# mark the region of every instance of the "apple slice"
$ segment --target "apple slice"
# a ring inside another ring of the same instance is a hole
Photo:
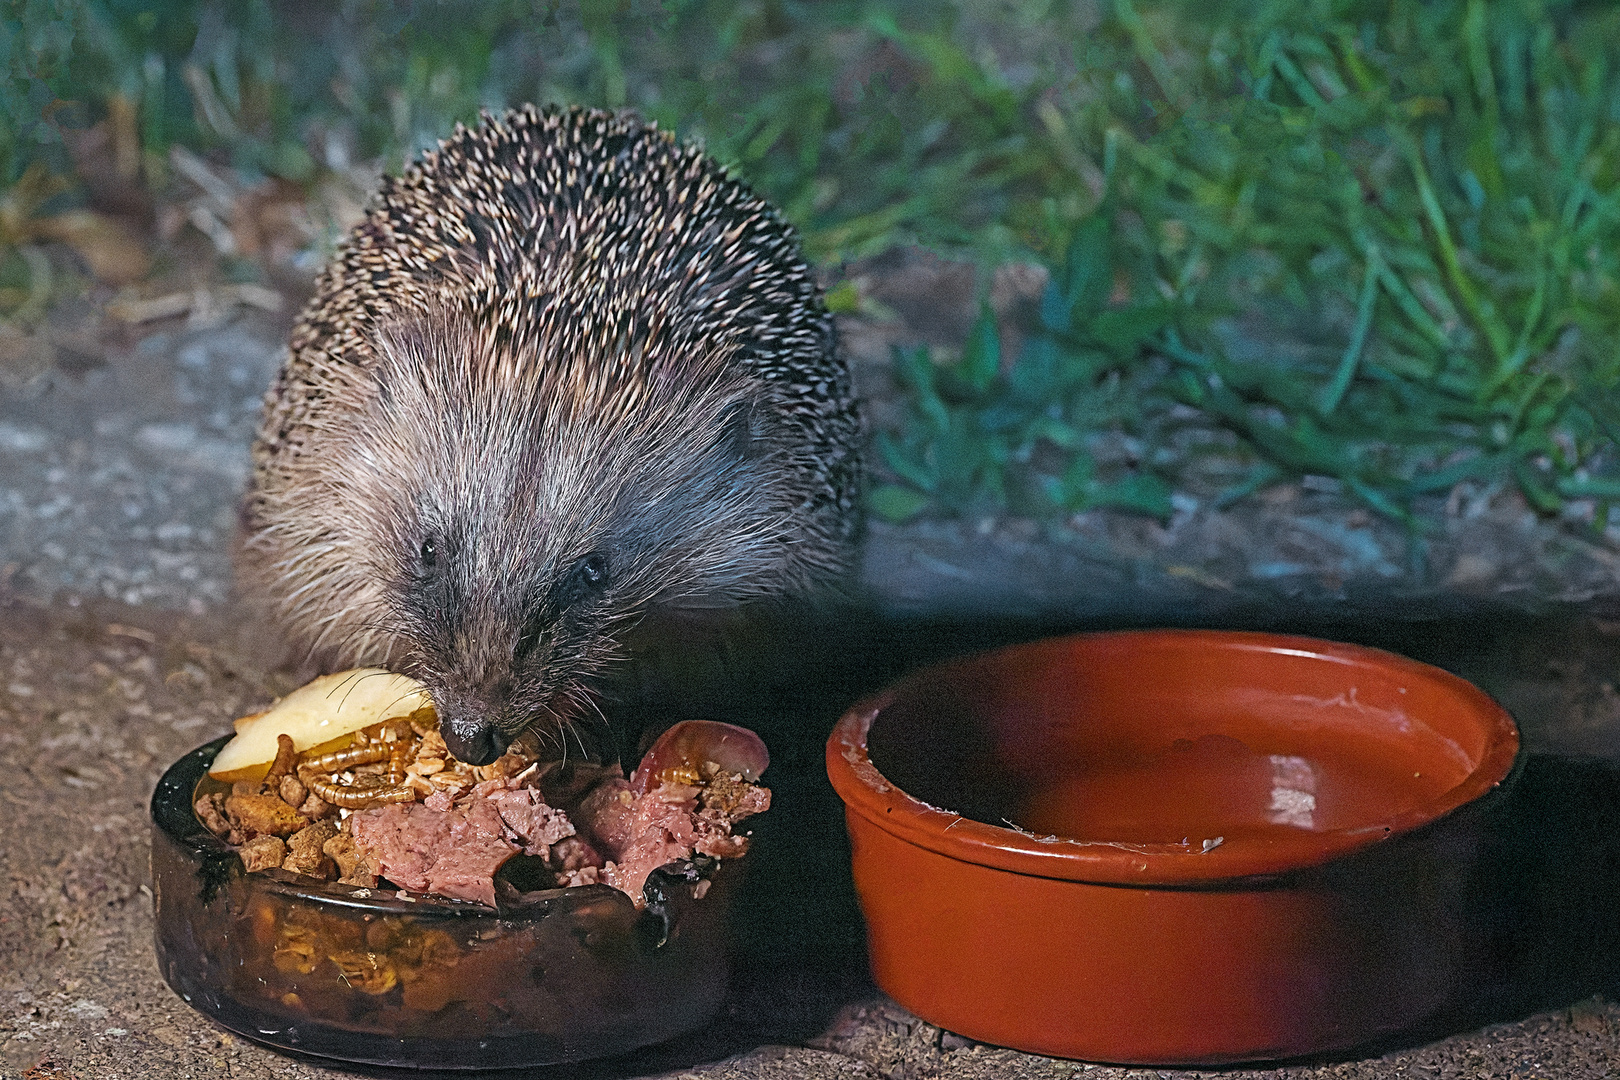
[[[209,771],[213,778],[227,782],[261,779],[276,756],[278,734],[288,734],[299,752],[326,743],[378,722],[432,705],[425,688],[413,679],[378,668],[362,668],[322,676],[278,700],[268,710],[235,720],[236,736],[221,749]]]
[[[700,783],[705,775],[704,764],[713,763],[725,774],[740,774],[750,783],[756,781],[769,764],[769,751],[757,734],[747,729],[717,721],[696,720],[677,723],[661,735],[644,756],[630,779],[632,793],[639,795],[660,783],[668,782],[690,784]]]

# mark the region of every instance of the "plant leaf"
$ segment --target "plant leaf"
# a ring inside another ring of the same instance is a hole
[[[999,331],[994,312],[986,301],[981,308],[964,349],[959,367],[961,378],[976,391],[984,391],[1000,371],[1001,355]]]
[[[1118,358],[1129,359],[1139,353],[1146,341],[1172,323],[1172,312],[1166,305],[1140,305],[1102,311],[1089,321],[1083,329],[1086,335]]]
[[[1110,483],[1095,485],[1089,493],[1088,500],[1091,506],[1116,508],[1149,515],[1162,520],[1170,517],[1173,511],[1170,500],[1171,490],[1161,478],[1146,473],[1133,473]]]
[[[934,470],[913,458],[893,439],[889,432],[878,432],[877,444],[884,461],[894,473],[921,490],[932,493],[938,489],[939,482]]]
[[[867,503],[870,510],[886,520],[896,523],[902,523],[915,517],[928,507],[931,501],[929,496],[909,488],[890,484],[877,487],[868,494]]]
[[[1063,293],[1069,310],[1066,325],[1052,329],[1066,329],[1086,320],[1102,309],[1112,290],[1112,267],[1110,257],[1110,231],[1108,222],[1100,215],[1093,215],[1077,227],[1070,241],[1066,255]]]

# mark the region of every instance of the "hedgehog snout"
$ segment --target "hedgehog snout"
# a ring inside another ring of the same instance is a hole
[[[488,765],[500,757],[506,750],[510,741],[487,717],[471,716],[442,716],[440,723],[440,732],[451,755],[462,762],[473,765]]]
[[[503,730],[502,720],[509,712],[510,685],[504,678],[493,685],[474,686],[438,671],[422,670],[417,675],[428,687],[439,716],[439,731],[451,755],[458,760],[473,765],[488,765],[503,754],[515,736]]]

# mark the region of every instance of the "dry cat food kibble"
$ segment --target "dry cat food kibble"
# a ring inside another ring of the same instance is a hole
[[[497,874],[511,859],[522,858],[527,889],[606,883],[628,894],[639,907],[646,877],[656,867],[697,854],[720,858],[741,856],[749,838],[733,831],[738,823],[769,808],[770,792],[754,782],[769,762],[763,743],[747,730],[706,720],[679,723],[660,737],[628,780],[617,766],[540,761],[534,746],[523,739],[488,766],[469,766],[448,755],[430,704],[402,716],[393,716],[299,752],[291,735],[277,732],[275,758],[260,779],[203,780],[194,803],[198,820],[236,848],[247,871],[275,869],[355,886],[393,888],[495,906],[500,890],[517,891]],[[272,712],[253,719],[276,723]]]

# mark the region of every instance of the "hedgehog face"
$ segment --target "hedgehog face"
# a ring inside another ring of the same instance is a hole
[[[414,568],[396,588],[395,601],[401,623],[411,631],[411,669],[429,688],[441,716],[441,733],[454,756],[473,764],[486,764],[498,757],[518,734],[533,727],[542,737],[561,739],[591,708],[587,681],[611,650],[607,628],[615,619],[614,552],[598,548],[529,575],[503,578],[485,551],[500,535],[480,534],[479,528],[447,529],[426,527]]]
[[[348,528],[362,535],[355,546],[377,550],[375,572],[384,579],[389,623],[402,646],[404,669],[427,685],[441,714],[441,732],[455,757],[478,765],[492,760],[526,728],[559,741],[594,712],[592,682],[615,656],[622,632],[653,604],[728,605],[777,588],[792,570],[805,495],[783,467],[778,421],[762,388],[741,378],[711,378],[666,379],[656,366],[628,370],[597,354],[552,363],[538,376],[531,366],[555,360],[481,333],[476,322],[444,315],[395,329],[381,339],[372,400],[341,460],[364,464],[346,483],[359,492]]]

